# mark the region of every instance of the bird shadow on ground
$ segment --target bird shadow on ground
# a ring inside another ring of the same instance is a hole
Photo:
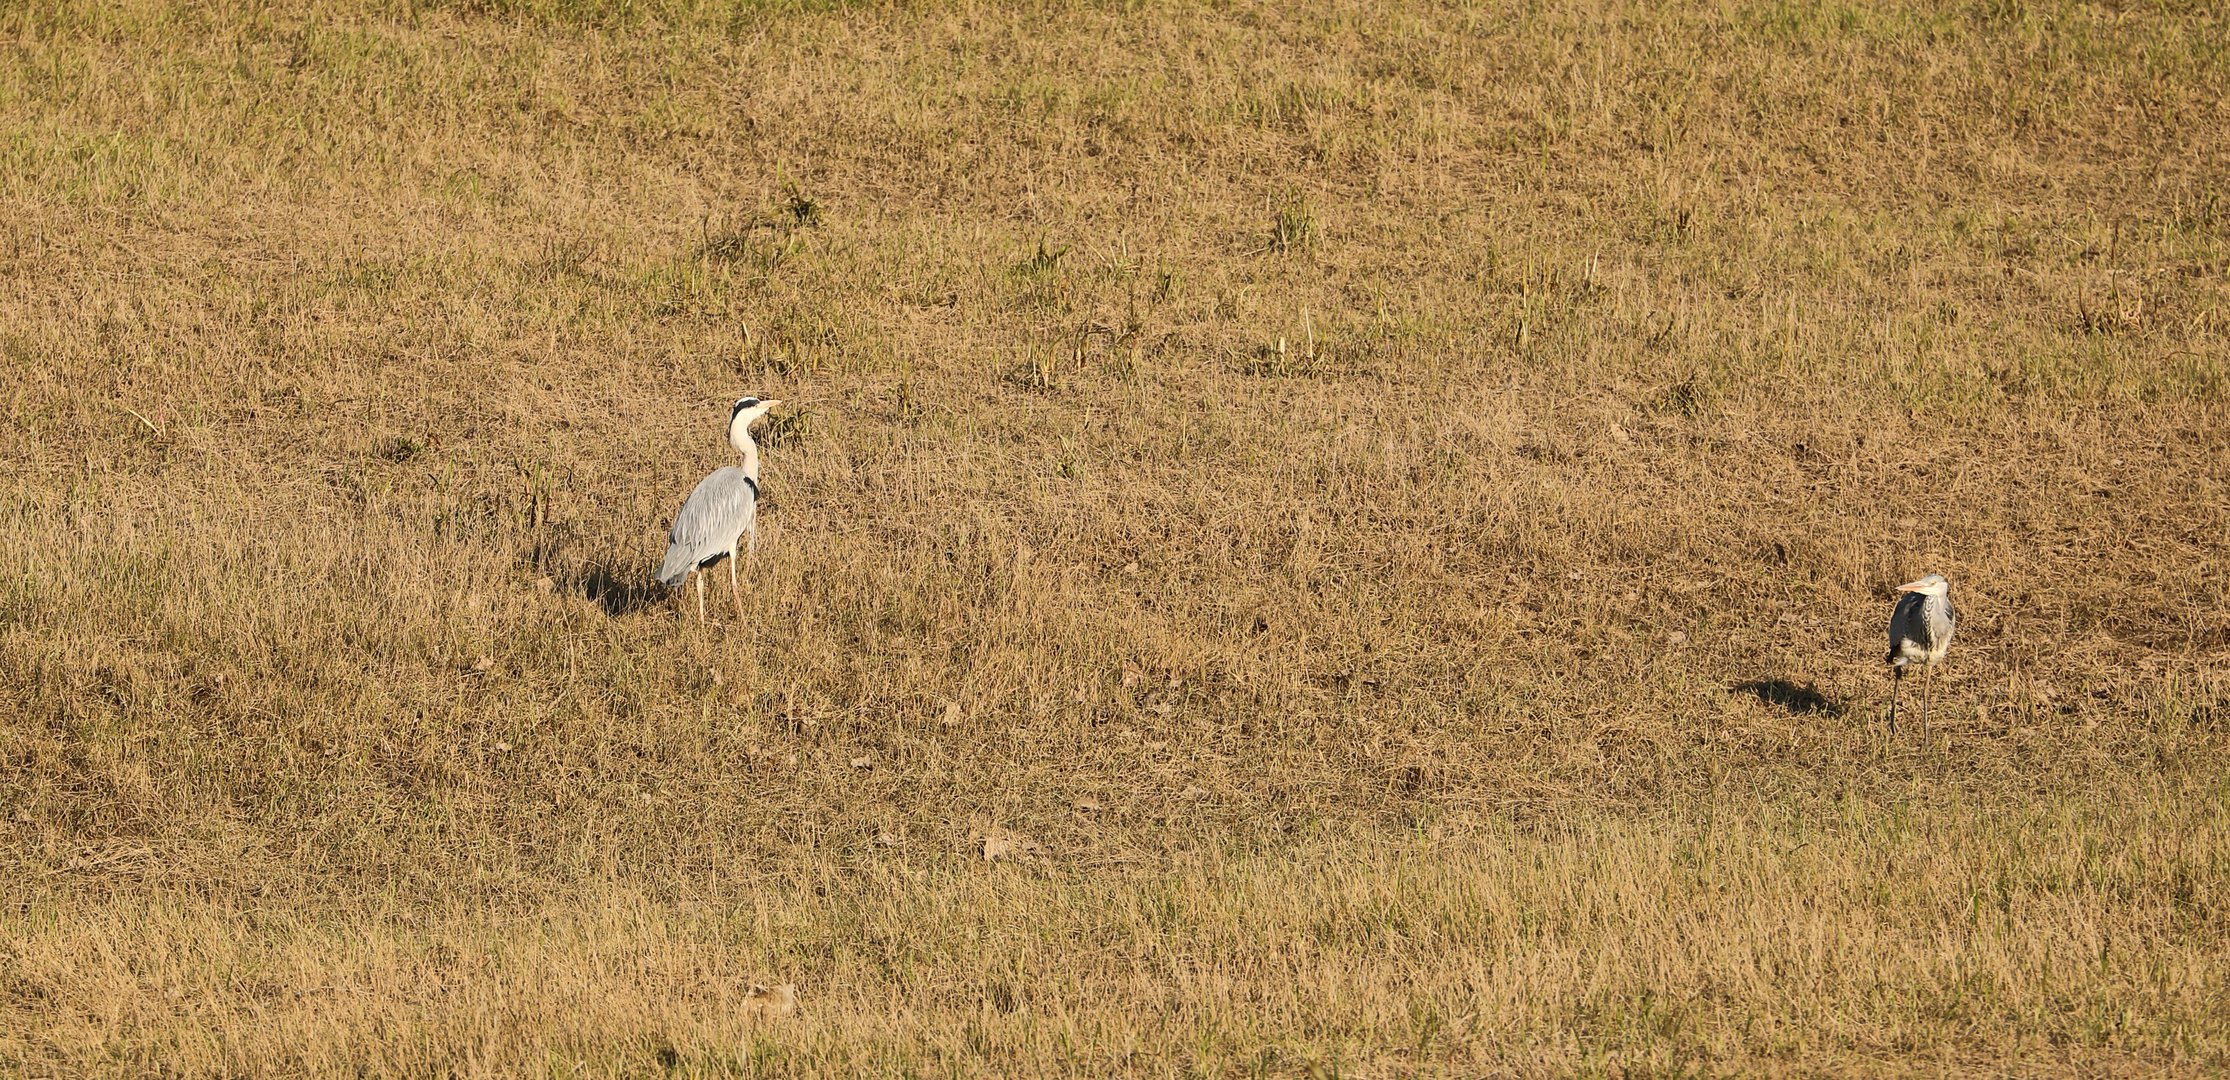
[[[639,612],[662,604],[667,596],[667,590],[653,582],[640,567],[619,569],[597,562],[579,569],[566,584],[599,605],[609,617],[617,617]]]
[[[1733,685],[1730,689],[1751,695],[1768,705],[1778,707],[1797,715],[1819,714],[1842,715],[1848,710],[1845,704],[1823,693],[1812,684],[1799,685],[1785,679],[1776,678],[1749,681]]]
[[[571,552],[577,549],[572,537],[559,532],[537,542],[528,554],[528,561],[551,581],[558,591],[577,594],[597,604],[610,617],[629,615],[664,603],[668,590],[654,582],[645,566],[601,552],[582,560]]]

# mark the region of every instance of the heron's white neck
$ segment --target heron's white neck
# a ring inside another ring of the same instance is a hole
[[[755,443],[750,434],[747,421],[740,421],[732,424],[729,432],[731,445],[742,457],[742,467],[746,475],[756,482],[759,477],[760,469],[758,452]]]

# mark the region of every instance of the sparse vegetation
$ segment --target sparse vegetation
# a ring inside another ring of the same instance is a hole
[[[0,882],[0,1073],[1351,1075],[2214,1074],[2230,1059],[2230,237],[2224,230],[2230,18],[2202,4],[1303,6],[548,3],[173,6],[128,1],[0,6]],[[687,485],[728,458],[719,425],[743,392],[790,402],[766,428],[767,505],[751,626],[680,619],[647,578]],[[1966,620],[1933,702],[1937,745],[1881,730],[1888,587],[1933,569],[1951,576]]]
[[[1274,215],[1269,240],[1269,250],[1282,253],[1306,252],[1315,249],[1315,218],[1305,201],[1297,199],[1279,207]]]

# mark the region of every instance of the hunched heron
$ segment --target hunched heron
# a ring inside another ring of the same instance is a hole
[[[1948,596],[1948,581],[1940,574],[1932,574],[1897,587],[1898,598],[1889,623],[1889,650],[1886,660],[1893,670],[1893,689],[1889,723],[1891,733],[1896,730],[1897,692],[1907,665],[1920,664],[1924,670],[1923,741],[1928,739],[1933,667],[1942,660],[1956,630],[1958,614]]]
[[[657,578],[669,588],[679,588],[691,574],[726,559],[730,570],[731,592],[739,621],[745,617],[735,565],[739,541],[748,555],[755,555],[757,506],[759,493],[759,456],[748,428],[782,401],[745,397],[734,402],[728,425],[728,442],[742,456],[742,465],[717,468],[694,488],[675,517],[667,551]],[[704,578],[698,574],[697,597],[700,622],[705,619]]]

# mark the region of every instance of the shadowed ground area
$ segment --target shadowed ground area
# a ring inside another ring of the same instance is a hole
[[[1794,714],[1826,714],[1840,716],[1847,711],[1843,705],[1810,684],[1799,685],[1784,679],[1767,679],[1738,683],[1733,687],[1736,691],[1751,695],[1763,703],[1783,709]]]
[[[0,1073],[169,1074],[1876,1075],[2202,1075],[2230,1069],[2230,408],[2230,212],[2224,205],[2230,25],[2208,5],[1018,5],[519,2],[446,5],[21,4],[0,8],[0,872]],[[765,426],[763,532],[743,626],[649,581],[680,499],[721,464],[727,404],[746,393],[786,400]],[[1884,629],[1895,585],[1943,572],[1963,619],[1933,691],[1933,741],[1885,729]]]

